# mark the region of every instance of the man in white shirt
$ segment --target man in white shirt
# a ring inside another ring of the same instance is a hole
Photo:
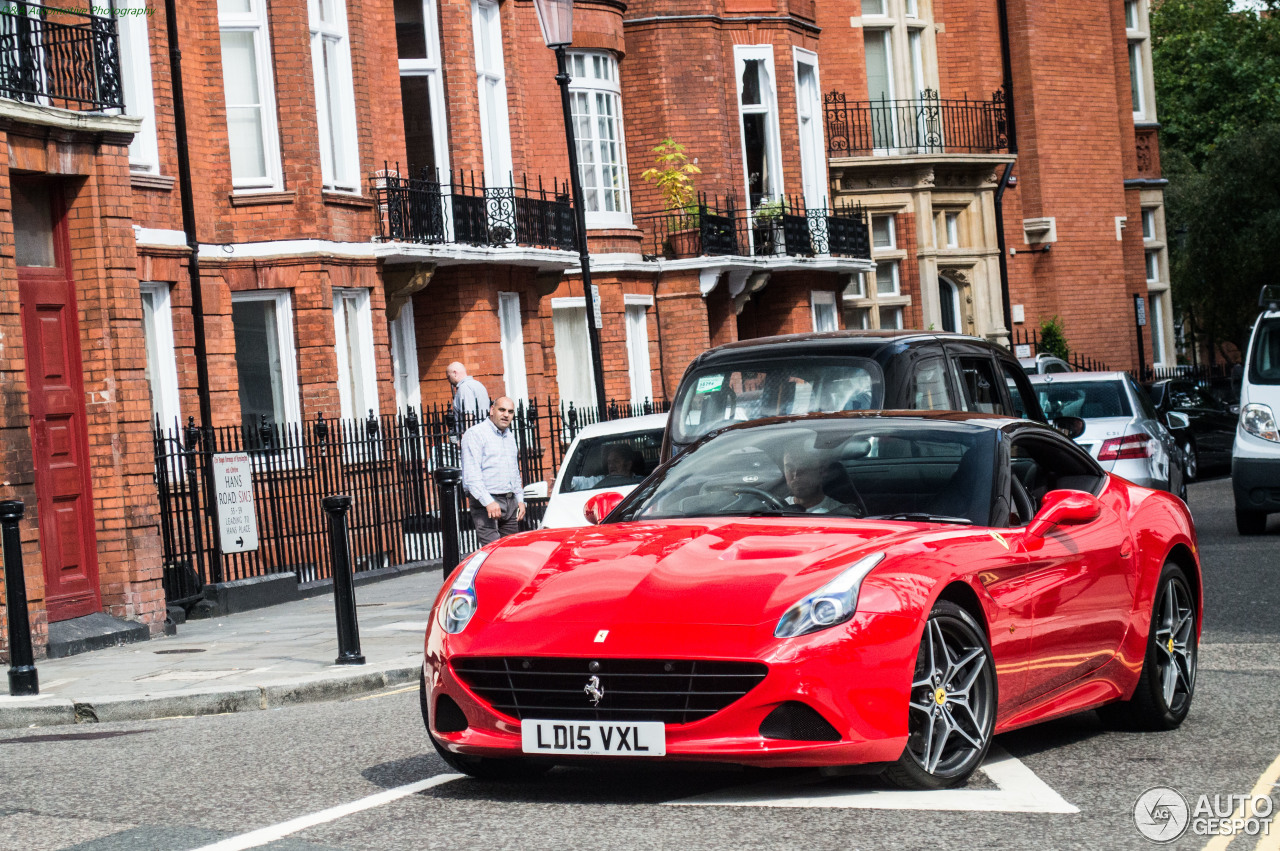
[[[515,403],[505,395],[494,401],[489,409],[489,416],[467,430],[461,440],[462,485],[471,498],[470,511],[480,545],[484,546],[519,530],[519,522],[525,515],[523,491],[518,463],[518,449],[514,433],[510,427],[515,413]]]

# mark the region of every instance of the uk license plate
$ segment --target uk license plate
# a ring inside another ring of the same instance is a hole
[[[527,754],[558,755],[665,756],[665,728],[663,722],[628,722],[614,723],[594,721],[563,721],[532,719],[522,722],[522,751]]]

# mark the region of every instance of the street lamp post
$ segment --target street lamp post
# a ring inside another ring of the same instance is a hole
[[[597,306],[591,278],[585,222],[584,202],[572,116],[569,88],[571,77],[568,70],[566,50],[572,41],[573,0],[533,0],[546,46],[555,52],[558,72],[555,78],[560,87],[568,153],[573,206],[586,308],[586,317],[593,368],[593,376],[599,421],[604,421],[607,415],[600,336],[595,321]]]

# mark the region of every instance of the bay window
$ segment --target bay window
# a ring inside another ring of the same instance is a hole
[[[485,182],[487,186],[509,186],[512,182],[512,168],[509,121],[499,4],[490,0],[474,0],[472,10],[483,153],[484,157],[483,170]]]
[[[772,45],[735,45],[734,51],[741,134],[748,203],[753,210],[763,201],[780,197],[783,188],[776,94],[776,80]]]
[[[357,147],[356,118],[345,0],[308,0],[313,72],[315,88],[323,185],[325,189],[356,193],[360,192],[359,160]]]
[[[273,88],[273,69],[267,22],[265,0],[218,0],[222,70],[233,189],[239,190],[279,190],[282,184],[276,110]]]
[[[255,434],[263,418],[274,424],[296,423],[300,421],[299,399],[290,292],[286,291],[251,291],[232,293],[232,316],[241,418],[246,435]]]
[[[426,174],[430,180],[446,176],[450,171],[440,43],[436,0],[395,0],[394,7],[403,117],[407,159],[407,176],[416,178]]]
[[[361,289],[333,288],[333,309],[341,417],[346,418],[362,418],[369,412],[378,413],[378,402],[369,290]]]
[[[612,54],[597,52],[572,52],[567,57],[571,76],[570,89],[571,111],[575,129],[586,222],[589,227],[613,227],[631,225],[622,122],[621,95],[617,62]]]

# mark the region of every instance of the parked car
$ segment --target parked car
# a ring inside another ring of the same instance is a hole
[[[1074,370],[1069,363],[1064,360],[1051,355],[1040,354],[1032,357],[1018,359],[1020,364],[1028,375],[1043,374],[1054,374],[1071,372]]]
[[[1238,417],[1230,411],[1228,406],[1189,379],[1168,379],[1154,382],[1145,388],[1157,413],[1174,436],[1182,452],[1187,481],[1195,481],[1202,467],[1229,466]],[[1171,420],[1168,415],[1175,412],[1184,415],[1189,422],[1186,428],[1176,426],[1177,418]]]
[[[653,414],[609,421],[586,426],[576,435],[564,457],[550,492],[542,523],[543,528],[571,527],[588,525],[589,520],[584,514],[584,508],[591,497],[604,491],[627,494],[657,466],[667,414]]]
[[[730,424],[781,415],[879,409],[948,410],[994,413],[1044,422],[1044,416],[1019,362],[1005,349],[980,338],[956,334],[884,329],[800,334],[745,340],[706,350],[689,365],[676,391],[663,446],[663,459],[670,459],[707,433]]]
[[[1236,431],[1232,453],[1232,478],[1237,528],[1241,535],[1261,534],[1266,530],[1267,514],[1280,512],[1280,430],[1277,418],[1280,414],[1280,286],[1271,285],[1263,289],[1260,300],[1263,312],[1256,322],[1250,339],[1241,389],[1239,426]]]
[[[1141,486],[1167,491],[1186,498],[1186,481],[1181,450],[1170,431],[1161,420],[1146,393],[1125,372],[1076,372],[1067,376],[1037,375],[1029,377],[1036,389],[1039,403],[1050,417],[1074,416],[1084,420],[1085,429],[1075,440],[1106,470]],[[1190,427],[1184,415],[1174,413],[1167,415],[1178,428]]]
[[[443,760],[455,769],[485,780],[530,778],[563,761],[582,767],[592,760],[713,761],[767,767],[881,765],[889,782],[914,789],[960,786],[982,762],[994,734],[1094,708],[1131,727],[1165,731],[1181,725],[1193,698],[1202,609],[1195,531],[1185,503],[1106,474],[1088,454],[1052,428],[1001,416],[931,412],[873,412],[781,417],[726,427],[660,468],[596,527],[537,531],[492,543],[454,571],[435,601],[426,632],[420,703],[427,734]]]

